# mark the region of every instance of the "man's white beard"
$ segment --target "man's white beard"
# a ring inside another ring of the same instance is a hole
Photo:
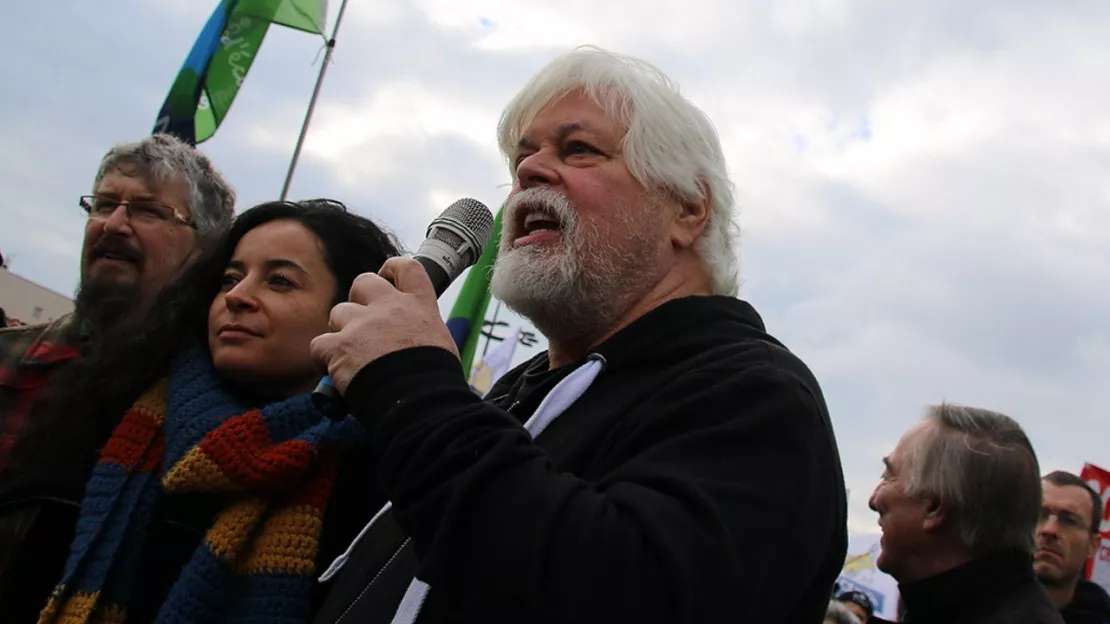
[[[611,328],[641,293],[632,281],[638,267],[651,263],[650,240],[642,233],[643,224],[634,223],[627,206],[617,207],[614,217],[622,221],[617,229],[629,233],[622,245],[606,240],[594,229],[582,223],[566,198],[548,188],[538,187],[523,191],[512,198],[506,206],[506,223],[512,224],[503,230],[498,256],[491,282],[491,293],[512,309],[528,319],[549,339],[569,341],[597,338]],[[529,245],[512,249],[513,237],[524,234],[515,230],[516,216],[520,209],[540,207],[558,220],[561,249],[554,249],[549,245]]]

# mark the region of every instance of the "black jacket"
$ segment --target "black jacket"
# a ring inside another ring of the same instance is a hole
[[[905,624],[1064,624],[1060,614],[1046,592],[1034,576],[1032,556],[1021,551],[998,553],[972,561],[964,565],[921,581],[898,585],[906,608]]]
[[[1062,609],[1061,613],[1066,624],[1110,624],[1110,595],[1100,586],[1090,581],[1080,580],[1072,601]]]
[[[846,507],[844,483],[832,428],[818,384],[804,364],[764,331],[760,318],[747,303],[724,297],[693,297],[669,302],[641,318],[595,349],[608,364],[582,397],[534,441],[521,425],[563,373],[546,371],[546,354],[514,370],[496,385],[485,403],[471,392],[454,356],[436,348],[415,348],[386,355],[359,371],[347,390],[348,405],[372,433],[383,485],[395,507],[359,542],[316,622],[388,623],[414,572],[431,587],[417,622],[699,623],[774,622],[820,623],[846,552]]]

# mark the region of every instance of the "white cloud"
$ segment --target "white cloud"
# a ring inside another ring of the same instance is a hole
[[[491,161],[500,157],[491,137],[490,127],[496,125],[497,117],[490,110],[471,106],[448,93],[425,88],[415,82],[384,84],[373,90],[369,98],[356,103],[321,106],[320,114],[306,143],[306,150],[317,158],[334,165],[354,168],[365,174],[392,177],[404,174],[396,168],[411,164],[396,159],[388,148],[397,143],[411,142],[413,137],[457,135],[487,148]]]

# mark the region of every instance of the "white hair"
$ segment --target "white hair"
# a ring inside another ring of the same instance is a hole
[[[570,92],[581,90],[613,119],[628,127],[622,142],[622,150],[630,173],[644,188],[670,193],[685,203],[710,200],[710,217],[705,231],[694,246],[708,270],[713,294],[733,296],[737,295],[739,267],[734,247],[737,229],[733,221],[734,199],[721,144],[714,125],[703,112],[680,94],[678,86],[660,70],[647,62],[584,45],[553,60],[531,79],[506,107],[499,122],[498,138],[501,151],[509,159],[512,176],[516,176],[512,158],[523,132],[542,111]]]
[[[94,181],[93,189],[94,193],[103,179],[110,171],[126,167],[142,178],[146,183],[156,187],[171,181],[180,181],[186,185],[191,218],[199,238],[208,241],[215,240],[224,234],[230,226],[234,215],[235,191],[220,172],[216,170],[209,159],[197,149],[172,135],[160,133],[145,137],[136,142],[118,144],[103,157]]]

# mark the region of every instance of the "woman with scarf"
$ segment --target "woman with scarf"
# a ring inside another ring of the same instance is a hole
[[[308,622],[328,589],[315,581],[320,569],[339,553],[384,501],[370,473],[372,463],[363,430],[350,418],[329,418],[313,406],[310,393],[324,373],[308,353],[312,338],[327,331],[330,309],[345,298],[356,275],[378,270],[386,258],[399,254],[394,240],[371,222],[353,214],[336,201],[262,203],[239,216],[221,245],[199,261],[168,291],[142,325],[117,334],[81,362],[64,394],[50,398],[54,410],[83,412],[81,422],[110,431],[87,484],[62,571],[55,569],[50,596],[28,596],[41,610],[38,622]],[[52,545],[43,541],[38,564],[50,566]]]

